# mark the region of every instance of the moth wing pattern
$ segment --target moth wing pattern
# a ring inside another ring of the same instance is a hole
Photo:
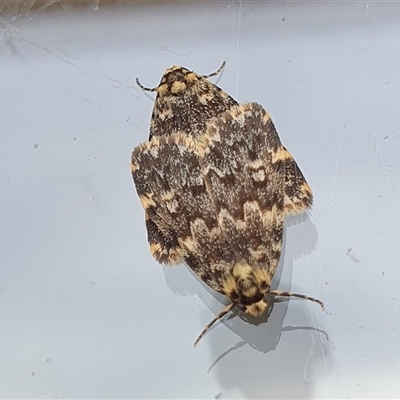
[[[145,213],[145,223],[150,251],[152,255],[159,263],[172,266],[173,265],[181,263],[182,259],[180,255],[178,241],[177,243],[176,237],[170,230],[166,229],[162,232],[149,214],[147,210]],[[156,216],[154,218],[158,218]]]
[[[312,191],[305,178],[293,157],[283,145],[282,157],[285,159],[285,215],[293,215],[302,213],[311,208],[313,201],[313,196]]]
[[[284,205],[285,215],[297,214],[305,211],[312,206],[312,194],[311,189],[305,179],[295,161],[288,151],[282,145],[282,151],[281,156],[285,158],[285,186]],[[171,230],[166,227],[162,232],[153,220],[158,218],[151,206],[146,211],[146,226],[150,248],[152,254],[158,262],[169,265],[173,265],[183,261],[178,255],[180,248],[176,236]],[[251,237],[246,237],[246,239],[256,239],[252,234]],[[247,174],[254,173],[254,171],[247,171]],[[236,181],[241,184],[246,181]],[[210,275],[206,280],[210,281]],[[258,170],[258,174],[262,173]],[[248,190],[249,188],[245,189],[241,190]]]
[[[220,115],[227,110],[238,103],[224,91],[204,77],[181,66],[173,66],[165,71],[157,88],[157,93],[151,118],[149,140],[153,138],[183,132],[188,135],[197,136],[204,134],[207,122],[212,118]]]
[[[283,148],[270,117],[260,105],[250,103],[235,107],[212,120],[202,138],[195,140],[182,134],[159,138],[145,143],[134,150],[132,157],[132,170],[138,194],[144,208],[162,233],[178,244],[176,262],[184,260],[203,281],[215,290],[228,296],[232,301],[242,304],[249,304],[260,301],[267,290],[280,258],[283,232],[285,163],[282,157]]]
[[[180,66],[174,66],[166,69],[156,90],[157,93],[153,108],[150,126],[149,140],[159,137],[170,136],[182,132],[188,136],[195,137],[203,135],[206,128],[206,124],[210,119],[219,115],[238,103],[225,92],[206,78]],[[157,226],[147,211],[145,217],[148,240],[152,254],[160,263],[171,265],[176,263],[176,254],[179,247],[175,239],[165,235]]]
[[[246,103],[235,107],[210,122],[205,137],[209,140],[201,159],[205,182],[211,197],[222,236],[225,240],[220,255],[221,268],[226,267],[216,276],[225,276],[219,284],[219,290],[232,299],[244,304],[259,301],[263,296],[278,265],[282,246],[284,207],[285,161],[283,157],[283,148],[270,116],[261,106],[255,103]],[[201,270],[195,272],[205,281]],[[219,268],[214,264],[214,271]]]
[[[199,218],[206,222],[211,229],[215,221],[212,203],[205,186],[195,142],[185,134],[175,134],[177,135],[155,138],[136,147],[132,153],[131,164],[132,173],[138,195],[151,223],[151,228],[154,235],[149,241],[151,254],[159,261],[171,265],[182,262],[187,256],[187,249],[192,249],[191,236],[191,224]],[[147,227],[150,237],[149,225]]]
[[[224,112],[239,104],[224,91],[204,77],[183,67],[173,66],[165,71],[157,88],[157,93],[153,109],[150,127],[149,140],[155,137],[169,136],[181,132],[192,137],[199,137],[205,133],[206,125],[212,118],[220,116]],[[312,193],[293,157],[288,152],[286,161],[285,210],[286,215],[301,213],[312,205]],[[153,220],[151,215],[146,211],[145,221],[148,239],[153,256],[161,263],[169,265],[175,264],[179,247],[174,237],[164,234]]]

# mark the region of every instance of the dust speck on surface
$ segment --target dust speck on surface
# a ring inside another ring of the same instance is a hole
[[[48,357],[47,356],[46,361],[47,364],[51,364],[52,362],[52,357]]]
[[[31,372],[31,376],[35,376],[35,372]]]
[[[33,146],[34,149],[37,149],[39,147],[37,143],[36,142]]]

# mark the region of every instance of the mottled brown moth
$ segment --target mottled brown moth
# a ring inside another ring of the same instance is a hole
[[[235,306],[255,317],[266,311],[270,296],[293,296],[312,300],[324,306],[320,300],[304,295],[270,289],[271,280],[276,271],[282,250],[283,220],[286,215],[301,213],[312,205],[312,191],[290,153],[283,147],[269,114],[257,103],[246,103],[241,105],[207,79],[181,67],[172,67],[165,72],[158,87],[153,89],[143,89],[157,92],[151,123],[149,140],[134,149],[131,159],[131,169],[137,192],[146,214],[146,224],[151,253],[157,261],[169,265],[184,262],[211,288],[227,296],[232,301],[205,328],[196,340],[194,346],[217,319],[221,318]]]

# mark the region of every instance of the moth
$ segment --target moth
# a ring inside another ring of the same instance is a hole
[[[206,326],[195,341],[194,347],[212,325],[236,306],[255,317],[266,311],[270,296],[292,296],[312,300],[324,308],[320,300],[304,295],[270,289],[282,251],[283,223],[285,215],[303,212],[312,205],[312,192],[294,159],[282,144],[269,114],[257,103],[239,104],[206,78],[216,75],[200,76],[182,67],[172,67],[165,72],[158,87],[151,90],[140,85],[144,90],[157,91],[150,127],[149,140],[134,149],[131,159],[131,171],[138,195],[146,214],[146,224],[151,253],[156,260],[169,266],[185,262],[203,282],[213,289],[229,298],[231,302]]]

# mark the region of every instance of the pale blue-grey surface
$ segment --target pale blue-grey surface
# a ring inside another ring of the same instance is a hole
[[[0,56],[0,397],[27,398],[118,398],[369,398],[400,397],[400,265],[399,261],[400,191],[400,3],[375,2],[185,2],[97,4],[93,1],[74,8],[68,1],[45,9],[40,5],[28,11],[2,12]],[[237,316],[217,324],[193,350],[192,344],[198,333],[221,307],[223,299],[210,292],[183,267],[164,269],[151,258],[147,245],[143,211],[134,190],[129,168],[130,152],[139,142],[146,141],[154,96],[143,92],[134,84],[137,76],[145,86],[156,86],[165,68],[178,64],[205,75],[217,69],[224,59],[228,63],[222,75],[212,80],[239,101],[257,101],[270,112],[282,140],[295,157],[313,189],[316,203],[310,215],[288,221],[283,257],[280,264],[278,287],[312,295],[325,301],[327,313],[323,313],[316,304],[299,300],[277,302],[267,323],[249,323]]]

